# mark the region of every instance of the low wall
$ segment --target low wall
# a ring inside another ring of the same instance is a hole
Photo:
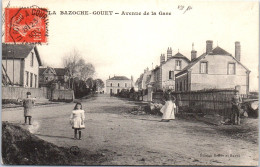
[[[59,101],[64,101],[62,100],[70,101],[74,100],[74,91],[72,90],[61,90],[55,89],[57,90],[53,90],[52,95],[52,99],[50,100]]]
[[[47,99],[57,101],[70,101],[74,100],[74,94],[73,90],[60,90],[56,89],[52,91],[45,87],[39,88],[33,88],[15,87],[10,87],[6,86],[8,87],[2,87],[2,100],[11,100],[22,99],[26,98],[26,94],[27,92],[31,92],[31,97],[33,97],[39,99]]]
[[[48,99],[47,98],[47,88],[32,88],[16,87],[2,87],[2,99],[22,99],[26,98],[26,94],[27,92],[31,92],[31,97],[42,98]]]

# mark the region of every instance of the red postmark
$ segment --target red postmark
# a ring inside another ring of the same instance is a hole
[[[47,9],[39,8],[33,7],[35,8],[5,8],[5,43],[31,43],[37,43],[41,44],[43,43],[47,43],[47,39],[48,33],[47,29],[48,19],[47,20],[48,13]]]

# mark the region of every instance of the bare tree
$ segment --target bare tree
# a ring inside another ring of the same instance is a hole
[[[77,49],[75,49],[63,57],[63,64],[65,68],[67,68],[69,76],[69,78],[72,78],[72,82],[73,83],[69,83],[69,87],[72,84],[72,89],[75,89],[73,88],[74,82],[74,78],[77,77],[81,80],[86,81],[88,78],[93,76],[95,72],[95,70],[94,66],[90,63],[86,63],[84,59],[81,56],[81,55]]]

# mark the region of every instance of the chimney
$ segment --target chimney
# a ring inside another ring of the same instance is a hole
[[[192,43],[192,47],[191,56],[191,61],[195,59],[196,59],[197,55],[197,51],[195,50],[194,49],[194,43]]]
[[[160,59],[160,65],[162,65],[165,61],[165,55],[163,54],[161,54]]]
[[[167,60],[169,60],[172,56],[172,48],[170,47],[168,47],[167,52]]]
[[[211,40],[207,40],[206,43],[206,54],[210,53],[211,52],[212,52],[213,45],[213,41]]]
[[[240,61],[241,55],[241,48],[240,43],[241,42],[237,41],[235,43],[235,58],[239,61]]]

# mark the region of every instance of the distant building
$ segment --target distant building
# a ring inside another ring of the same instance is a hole
[[[115,94],[119,93],[122,89],[125,89],[130,90],[133,86],[133,77],[131,77],[131,79],[126,78],[128,77],[122,76],[115,76],[106,80],[106,93],[110,94],[111,93]]]
[[[179,52],[172,56],[172,49],[170,48],[168,48],[167,53],[167,60],[165,60],[165,55],[163,54],[161,54],[160,59],[160,66],[156,66],[155,69],[152,70],[151,75],[151,79],[150,83],[153,87],[153,89],[158,90],[165,90],[170,89],[175,90],[175,75],[178,73],[187,66],[190,62],[190,61],[187,57],[180,53]]]
[[[147,89],[148,84],[150,83],[151,75],[151,69],[150,71],[148,67],[144,70],[144,74],[143,72],[138,79],[137,78],[136,84],[138,88],[138,90],[143,90]]]
[[[229,53],[223,49],[218,46],[213,49],[213,41],[206,41],[206,52],[200,56],[196,58],[196,54],[192,55],[192,59],[191,63],[180,72],[176,76],[176,91],[190,91],[206,89],[214,89],[235,88],[235,86],[240,86],[240,93],[245,94],[249,93],[249,76],[250,72],[240,61],[241,56],[240,51],[240,43],[235,41],[235,58]]]
[[[46,67],[42,67],[40,68],[39,69],[39,83],[40,87],[44,87],[51,81],[55,81],[56,84],[57,82],[57,89],[67,89],[68,87],[68,79],[69,79],[68,75],[68,71],[64,68],[58,68]]]
[[[18,44],[20,45],[10,44],[2,44],[2,75],[3,83],[16,85],[17,86],[27,87],[34,88],[38,88],[39,80],[39,68],[42,64],[39,53],[36,46],[34,45],[26,45]]]

